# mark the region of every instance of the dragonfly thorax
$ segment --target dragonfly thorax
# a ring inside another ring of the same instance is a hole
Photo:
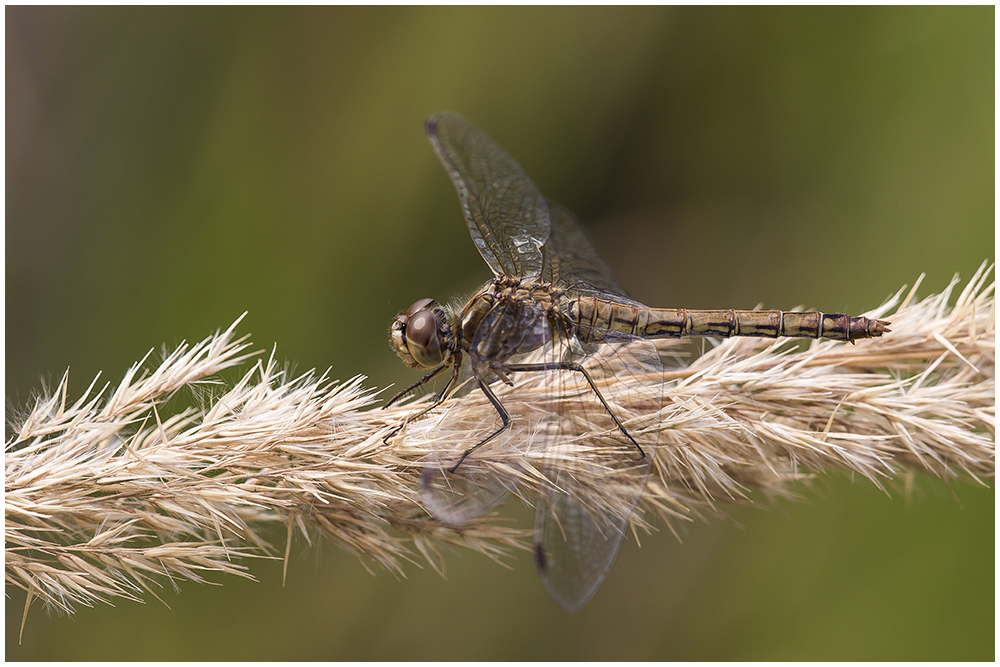
[[[455,343],[452,324],[453,317],[448,310],[432,299],[424,298],[413,303],[406,312],[397,316],[390,329],[391,342],[398,356],[408,365],[415,368],[430,369],[446,363],[451,359]]]
[[[555,303],[559,293],[550,285],[536,281],[527,281],[501,276],[484,285],[463,308],[459,317],[462,349],[469,353],[474,365],[481,364],[495,369],[502,366],[514,355],[527,353],[537,349],[552,339],[553,331],[564,329],[559,324],[560,315]]]

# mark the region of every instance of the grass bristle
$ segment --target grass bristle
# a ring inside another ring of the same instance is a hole
[[[27,591],[28,604],[36,598],[68,614],[97,602],[157,596],[165,581],[201,581],[213,571],[251,578],[242,559],[278,555],[256,532],[274,522],[311,540],[321,534],[363,559],[400,573],[405,562],[420,557],[441,570],[440,545],[456,544],[498,559],[524,544],[527,533],[486,515],[461,528],[447,528],[422,509],[417,488],[422,465],[447,443],[452,447],[469,424],[494,423],[495,413],[479,391],[449,400],[385,444],[382,439],[414,409],[413,404],[372,411],[375,395],[359,378],[337,383],[314,373],[292,378],[272,358],[256,362],[233,388],[218,390],[199,407],[172,411],[167,400],[179,390],[217,381],[220,372],[249,362],[247,337],[235,338],[235,325],[193,346],[182,345],[151,370],[137,362],[115,388],[93,386],[70,404],[67,376],[12,426],[5,448],[6,581]],[[943,292],[921,300],[902,291],[867,317],[892,320],[892,334],[852,344],[818,340],[807,345],[742,338],[723,340],[688,365],[668,369],[663,392],[665,401],[656,419],[637,417],[627,427],[661,431],[652,474],[633,520],[635,527],[716,512],[720,504],[751,501],[753,493],[791,495],[804,477],[841,470],[861,475],[880,487],[909,471],[985,484],[995,475],[994,269],[984,265],[956,298],[957,279]],[[519,477],[521,496],[531,499],[539,481],[530,423],[507,440],[521,446],[495,447],[489,460],[475,460]],[[530,406],[545,385],[519,376],[514,388],[499,386],[501,400]],[[590,476],[584,444],[577,453],[571,441],[558,454]],[[664,358],[673,356],[670,341],[662,343]]]

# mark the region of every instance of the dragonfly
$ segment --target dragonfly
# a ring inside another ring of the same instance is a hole
[[[657,415],[663,406],[663,370],[655,339],[688,336],[810,337],[847,341],[883,336],[889,322],[851,315],[771,310],[703,310],[651,308],[631,298],[619,284],[582,227],[565,208],[545,198],[517,162],[476,126],[457,114],[447,112],[432,116],[424,123],[427,137],[458,193],[472,241],[494,275],[464,303],[446,305],[426,297],[415,302],[391,324],[390,335],[395,352],[408,366],[426,371],[424,377],[389,400],[386,408],[439,376],[452,372],[443,390],[386,438],[395,436],[406,424],[440,406],[460,385],[478,389],[488,401],[493,418],[476,426],[456,451],[442,454],[422,471],[420,494],[431,514],[447,525],[460,526],[499,504],[516,485],[510,466],[490,466],[485,450],[513,434],[541,452],[533,529],[533,554],[538,573],[549,594],[562,608],[573,612],[586,604],[601,586],[616,559],[627,528],[650,475],[659,442]],[[514,387],[516,378],[520,386],[533,383],[527,407],[514,415],[497,393]]]

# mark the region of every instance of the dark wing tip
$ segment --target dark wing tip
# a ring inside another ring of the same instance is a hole
[[[467,122],[460,116],[454,112],[444,111],[432,115],[425,120],[425,132],[428,137],[434,137],[438,136],[439,126],[441,122],[449,119],[454,120]]]
[[[544,575],[547,571],[548,566],[547,563],[547,557],[544,551],[544,547],[540,544],[533,544],[533,554],[537,570]]]
[[[426,119],[425,124],[425,132],[428,137],[435,137],[437,134],[438,124],[441,114],[435,114]]]

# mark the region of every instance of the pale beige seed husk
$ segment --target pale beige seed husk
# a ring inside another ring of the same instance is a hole
[[[254,365],[234,387],[224,388],[217,374],[250,362],[248,337],[236,338],[234,325],[194,346],[182,345],[152,369],[138,361],[116,387],[93,385],[70,404],[67,376],[14,424],[5,449],[5,557],[7,582],[65,613],[80,605],[156,596],[167,580],[204,581],[206,573],[219,572],[251,578],[243,557],[287,556],[296,532],[308,541],[326,537],[361,558],[402,574],[404,563],[420,556],[440,570],[442,544],[461,545],[498,560],[526,543],[527,532],[501,523],[492,512],[458,528],[442,525],[423,508],[417,485],[423,466],[472,444],[469,434],[493,426],[496,414],[479,391],[455,397],[384,441],[422,402],[374,410],[375,393],[362,387],[362,377],[339,383],[312,372],[293,379],[271,357]],[[892,320],[891,334],[854,345],[829,341],[802,343],[736,338],[715,343],[688,365],[681,361],[679,342],[660,342],[662,357],[674,360],[663,381],[661,410],[640,409],[646,394],[618,393],[614,404],[630,433],[659,436],[652,471],[632,522],[634,529],[714,514],[725,504],[800,492],[803,478],[841,470],[861,475],[880,487],[913,471],[986,485],[995,473],[994,267],[984,265],[956,297],[957,279],[943,292],[921,300],[902,291],[867,316]],[[517,494],[530,502],[541,480],[540,463],[554,458],[593,495],[594,508],[615,505],[615,487],[585,481],[599,479],[599,454],[585,437],[563,442],[557,450],[542,448],[537,424],[516,419],[509,434],[463,466],[481,466],[517,480]],[[545,378],[526,375],[496,391],[513,413],[529,414],[546,390]],[[286,527],[288,540],[283,554],[264,542],[257,532],[276,522]],[[199,407],[178,410],[169,399],[180,390],[195,390]],[[569,400],[558,407],[583,430],[588,417]]]

